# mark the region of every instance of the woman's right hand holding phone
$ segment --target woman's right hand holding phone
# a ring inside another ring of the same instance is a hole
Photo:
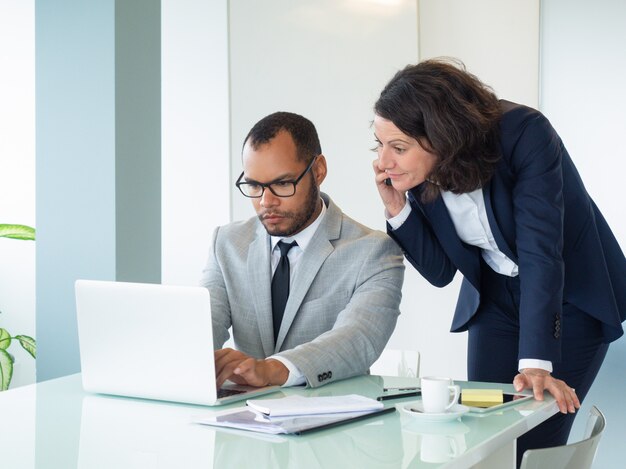
[[[373,167],[375,174],[375,180],[382,201],[387,212],[387,217],[391,218],[399,214],[406,204],[406,196],[404,192],[401,192],[394,188],[392,181],[388,178],[387,173],[378,167],[379,160],[377,159],[373,161]]]

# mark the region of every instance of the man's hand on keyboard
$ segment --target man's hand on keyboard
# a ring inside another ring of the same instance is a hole
[[[285,383],[289,375],[289,371],[280,361],[273,359],[256,359],[236,350],[227,348],[215,351],[215,361],[218,390],[227,379],[236,383],[259,387],[270,385],[281,385]]]

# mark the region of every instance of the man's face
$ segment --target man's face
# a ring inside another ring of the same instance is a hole
[[[319,191],[319,186],[326,175],[326,167],[324,157],[320,155],[313,164],[310,171],[303,177],[297,185],[295,194],[290,197],[277,197],[266,187],[262,197],[250,199],[261,222],[270,235],[287,237],[296,234],[311,224],[317,217],[321,210]],[[305,171],[308,162],[299,160],[297,156],[297,150],[290,133],[281,130],[273,139],[255,149],[247,142],[243,150],[243,160],[244,178],[245,182],[272,183],[282,181],[294,181]]]

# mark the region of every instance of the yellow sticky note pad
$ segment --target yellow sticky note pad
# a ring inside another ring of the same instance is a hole
[[[474,407],[489,407],[503,403],[503,391],[500,389],[463,389],[461,393],[461,404]]]

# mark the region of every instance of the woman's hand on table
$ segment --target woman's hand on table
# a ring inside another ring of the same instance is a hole
[[[561,413],[574,413],[580,406],[580,402],[574,390],[563,381],[555,378],[546,370],[533,368],[523,369],[513,380],[513,385],[518,392],[524,389],[532,389],[536,400],[543,400],[543,393],[545,389],[554,397]]]

